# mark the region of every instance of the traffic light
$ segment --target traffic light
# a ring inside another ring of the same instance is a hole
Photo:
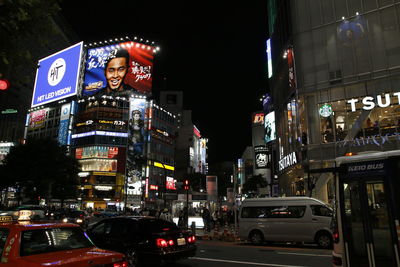
[[[183,185],[184,183],[184,190],[189,190],[190,186],[189,181],[188,179],[185,179]]]

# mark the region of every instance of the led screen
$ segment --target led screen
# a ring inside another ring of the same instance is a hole
[[[272,60],[271,43],[269,38],[266,42],[267,50],[266,48],[267,56],[268,72],[268,78],[271,78],[273,74],[272,64]]]
[[[131,97],[130,100],[129,116],[128,129],[128,146],[126,171],[128,179],[132,180],[132,182],[136,182],[136,179],[141,179],[141,168],[138,164],[136,159],[144,157],[144,146],[146,131],[145,127],[146,109],[146,105],[147,101],[143,98],[139,98]]]
[[[272,141],[276,139],[276,135],[275,120],[275,116],[274,112],[269,112],[265,117],[264,124],[265,122],[265,142],[267,143]]]
[[[31,107],[34,107],[66,98],[77,94],[78,80],[81,62],[82,42],[40,60],[39,59]]]
[[[84,84],[82,92],[82,96],[101,95],[112,95],[121,96],[128,95],[132,92],[136,92],[148,94],[151,93],[152,83],[153,59],[154,47],[134,42],[122,42],[124,43],[115,44],[102,47],[94,48],[88,50],[85,68],[85,73]]]

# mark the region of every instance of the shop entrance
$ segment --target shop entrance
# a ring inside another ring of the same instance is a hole
[[[389,189],[384,179],[388,177],[353,177],[341,179],[339,184],[341,193],[340,200],[341,205],[343,229],[343,236],[347,259],[352,267],[377,266],[399,266],[397,252],[397,237],[393,220],[393,216],[390,207]]]

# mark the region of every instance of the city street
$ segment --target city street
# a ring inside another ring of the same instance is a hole
[[[206,266],[211,267],[215,266],[222,267],[227,266],[231,267],[236,266],[260,266],[283,267],[314,267],[331,266],[331,250],[323,250],[311,245],[298,246],[292,245],[273,245],[255,246],[244,243],[238,243],[215,241],[211,241],[199,240],[196,257],[181,261],[176,264],[168,264],[165,266],[177,266],[181,267],[192,266]]]

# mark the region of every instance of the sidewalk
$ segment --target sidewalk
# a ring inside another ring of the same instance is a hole
[[[208,232],[203,229],[196,229],[195,235],[198,240],[215,240],[229,242],[240,242],[240,239],[237,234],[237,231],[235,235],[234,227],[230,227],[228,226],[219,229],[215,228]]]

